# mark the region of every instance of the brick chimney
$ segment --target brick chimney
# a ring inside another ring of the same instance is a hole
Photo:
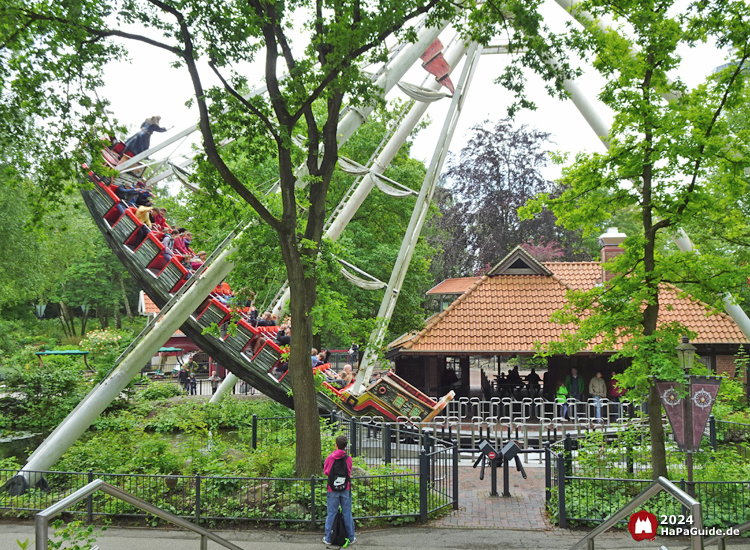
[[[599,245],[602,246],[601,253],[601,264],[604,264],[624,252],[624,251],[619,245],[626,239],[626,235],[624,233],[620,233],[616,227],[609,227],[607,231],[598,238]],[[602,282],[606,282],[612,279],[615,276],[603,269],[602,272]]]

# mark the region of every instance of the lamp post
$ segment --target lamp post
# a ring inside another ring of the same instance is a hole
[[[681,380],[655,380],[656,387],[673,431],[674,438],[680,451],[686,452],[686,465],[688,481],[688,493],[694,496],[693,473],[693,453],[699,449],[704,430],[720,388],[721,378],[716,376],[698,376],[689,374],[694,360],[696,348],[690,344],[687,337],[683,337],[681,343],[676,348],[679,363],[685,372]]]
[[[684,400],[685,443],[686,449],[686,461],[687,477],[688,485],[687,487],[689,495],[694,496],[693,473],[693,402],[691,394],[690,373],[694,360],[696,347],[689,343],[688,336],[683,336],[682,341],[676,348],[679,362],[684,372],[684,379],[687,384],[688,395]]]

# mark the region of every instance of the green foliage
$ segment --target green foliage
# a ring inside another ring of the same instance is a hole
[[[104,377],[115,365],[115,361],[130,343],[133,339],[134,335],[128,331],[109,329],[90,331],[79,345],[80,349],[90,351],[88,359],[89,365],[96,371],[95,382],[101,381]]]
[[[74,521],[66,524],[61,520],[57,519],[51,524],[55,530],[54,537],[60,540],[49,540],[49,548],[56,550],[64,549],[67,550],[88,550],[93,546],[97,539],[95,534],[93,525],[87,525],[82,521]],[[107,529],[103,526],[102,531]]]
[[[40,366],[34,353],[34,348],[28,347],[14,355],[11,361],[14,365],[7,378],[7,393],[0,401],[0,412],[13,419],[13,427],[18,430],[39,431],[49,430],[57,426],[74,407],[91,387],[91,381],[84,377],[82,361],[65,356],[48,356]]]
[[[137,389],[137,398],[148,401],[165,399],[185,395],[185,390],[177,384],[165,383],[149,383]]]

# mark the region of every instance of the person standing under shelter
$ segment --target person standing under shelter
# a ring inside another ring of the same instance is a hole
[[[583,400],[584,383],[583,378],[579,376],[577,368],[573,367],[571,370],[571,374],[566,377],[565,382],[565,386],[568,392],[569,398],[574,398],[577,402]]]
[[[348,456],[345,449],[348,443],[346,436],[340,434],[336,439],[336,448],[326,459],[324,465],[324,474],[328,476],[327,491],[327,518],[325,524],[325,535],[323,539],[324,544],[330,545],[334,520],[340,507],[342,512],[346,528],[348,541],[345,547],[356,543],[355,528],[352,513],[351,480],[352,466],[352,458]]]
[[[600,371],[597,371],[595,377],[590,380],[589,387],[589,392],[595,401],[596,413],[596,420],[601,423],[601,400],[605,398],[607,390],[605,382]]]
[[[622,415],[622,404],[620,403],[621,397],[625,394],[625,390],[621,389],[618,384],[614,377],[614,372],[611,377],[609,382],[609,386],[608,390],[610,401],[616,403],[614,412],[615,416],[615,420],[619,419]]]

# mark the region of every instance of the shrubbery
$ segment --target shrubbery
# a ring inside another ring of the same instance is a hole
[[[6,395],[0,401],[0,412],[5,420],[5,428],[10,429],[30,431],[47,431],[57,426],[78,403],[92,386],[91,381],[85,378],[82,363],[79,359],[63,356],[47,356],[41,366],[34,353],[35,348],[28,346],[13,356],[14,365],[8,372],[6,382]],[[13,419],[9,427],[7,418]]]

